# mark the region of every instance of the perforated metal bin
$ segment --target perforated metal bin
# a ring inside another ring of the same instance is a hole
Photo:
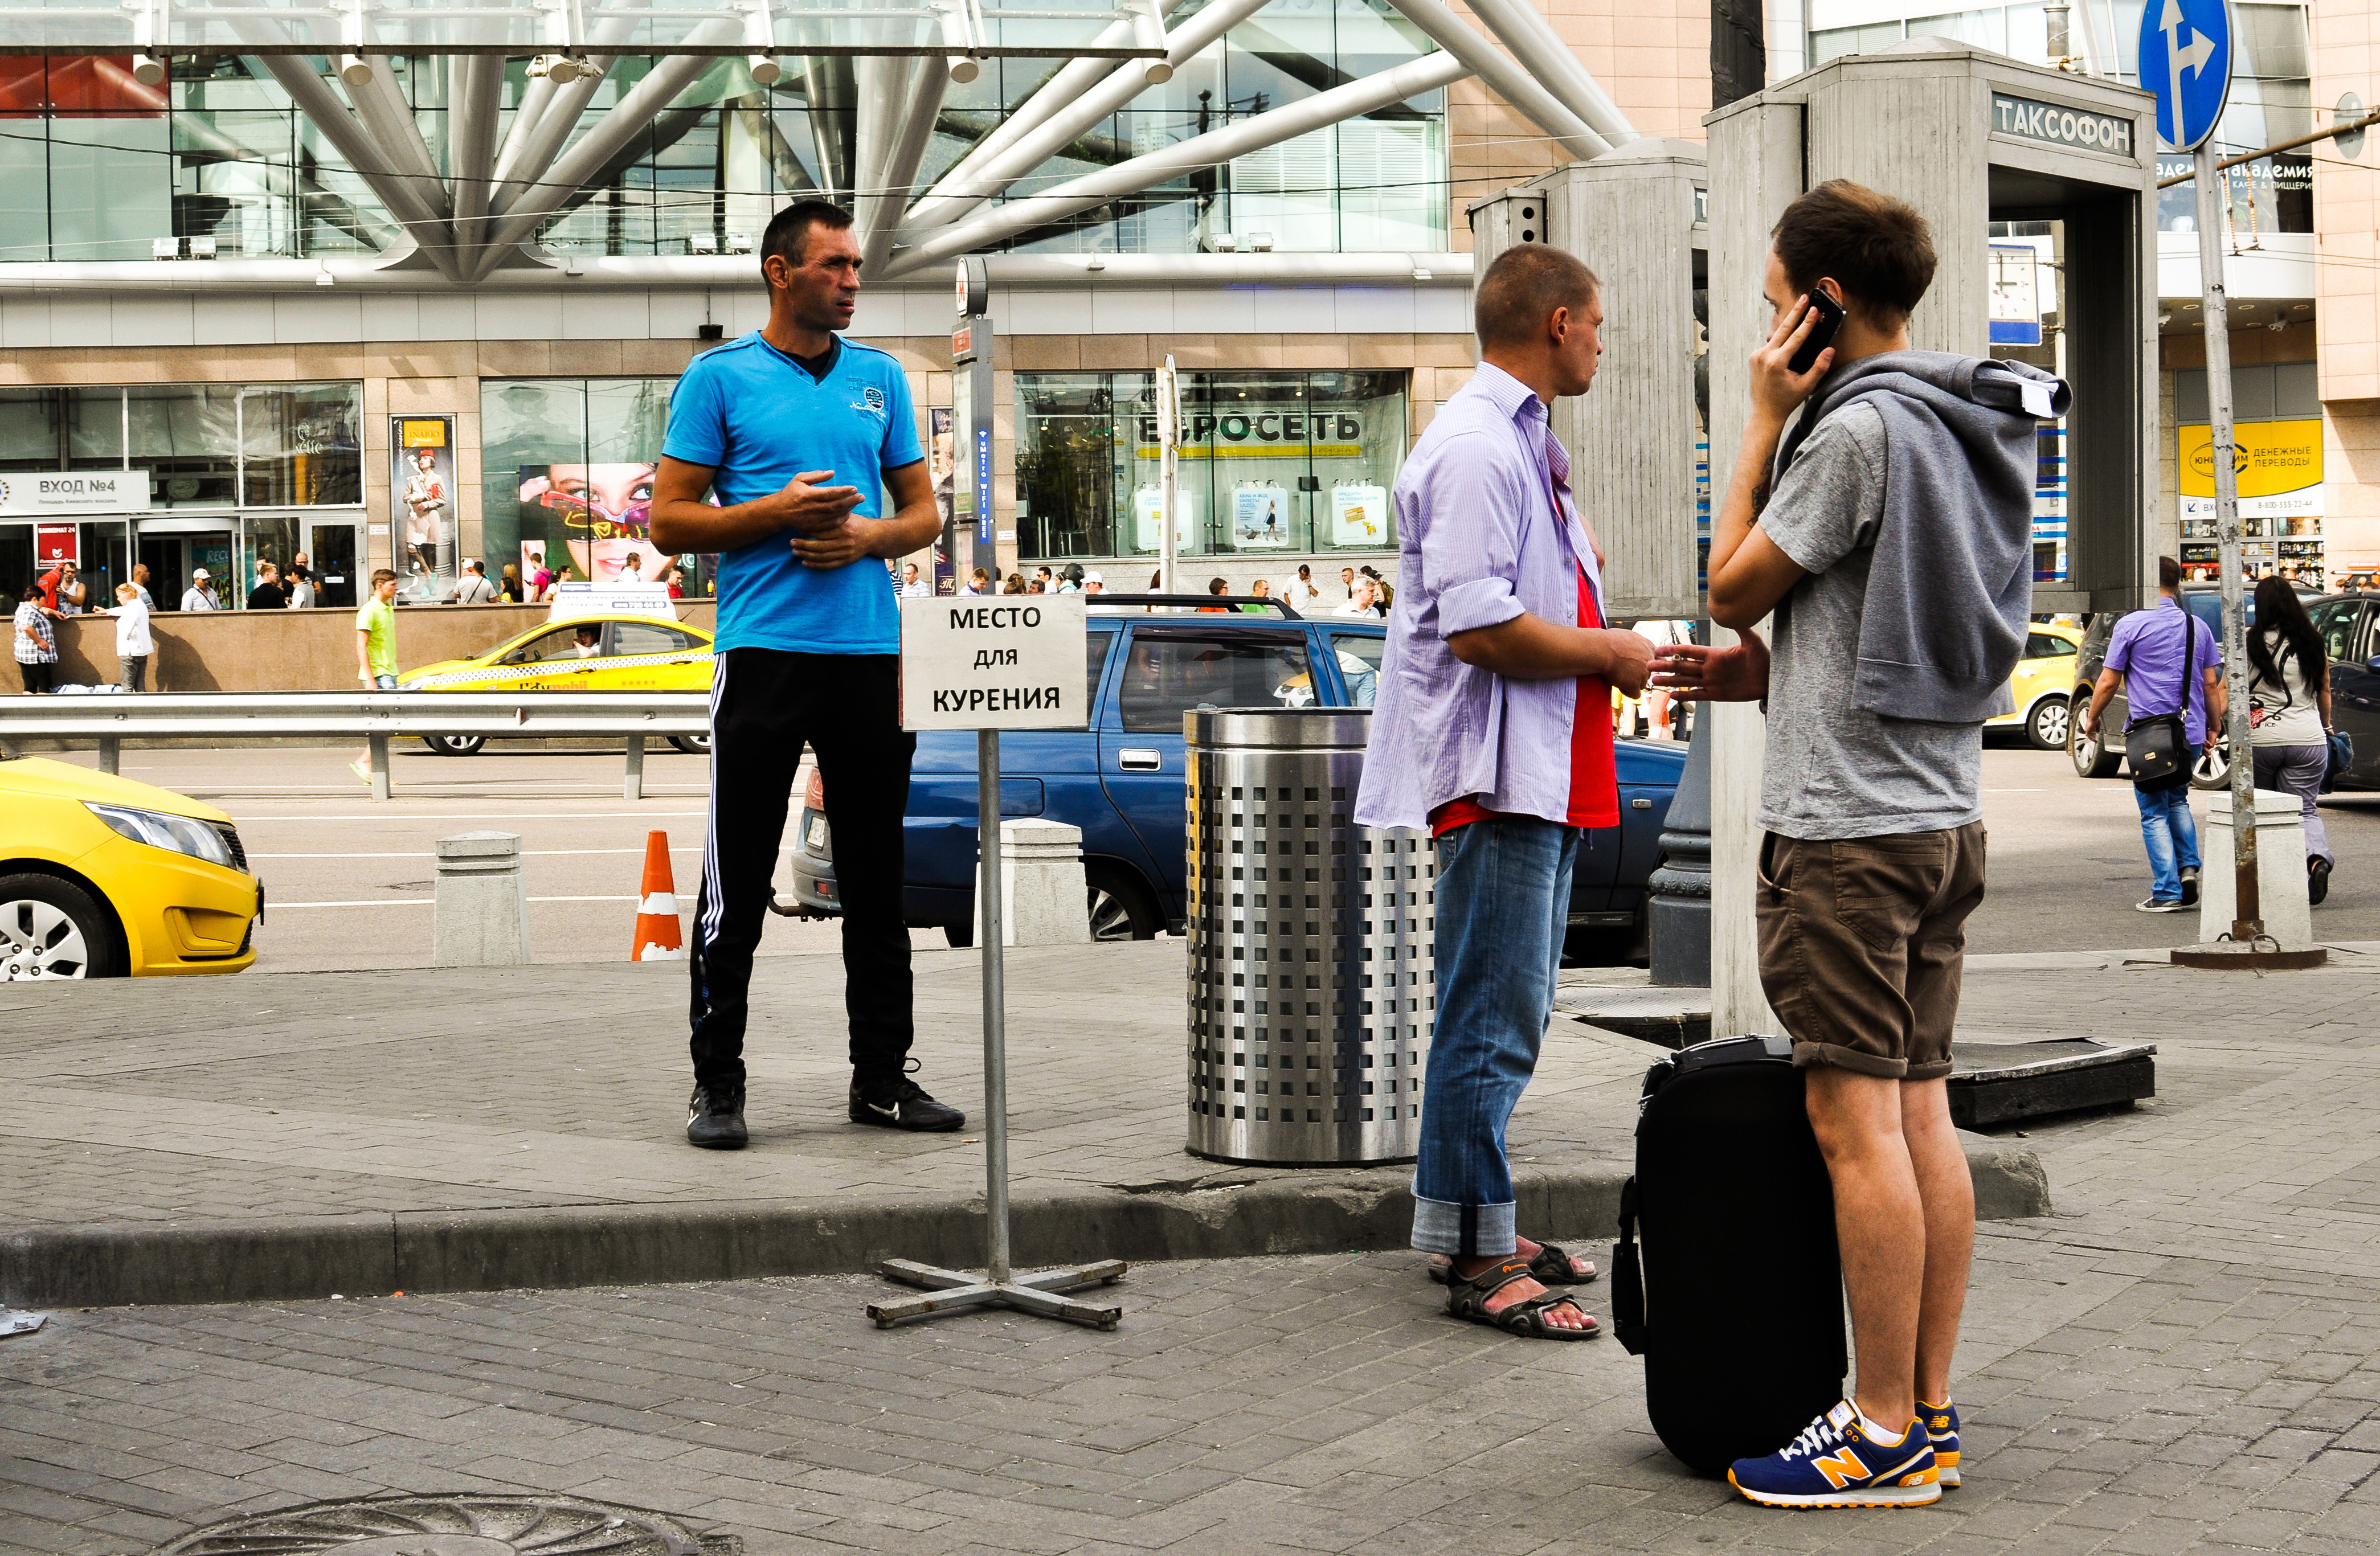
[[[1187,713],[1188,1142],[1193,1155],[1240,1163],[1352,1164],[1409,1161],[1415,1156],[1434,1008],[1434,847],[1427,833],[1358,827],[1351,823],[1371,717],[1365,710],[1261,710]]]

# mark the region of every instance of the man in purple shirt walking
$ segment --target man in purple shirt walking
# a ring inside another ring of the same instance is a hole
[[[1558,395],[1587,392],[1600,353],[1598,281],[1574,256],[1534,243],[1500,254],[1480,280],[1475,314],[1483,359],[1474,380],[1447,402],[1414,449],[1395,487],[1401,563],[1367,760],[1354,817],[1365,827],[1430,828],[1439,834],[1435,881],[1436,1003],[1415,1176],[1413,1246],[1444,1256],[1450,1313],[1536,1338],[1580,1341],[1598,1331],[1580,1303],[1545,1289],[1593,1278],[1591,1264],[1518,1236],[1504,1129],[1529,1078],[1550,1015],[1579,835],[1574,811],[1615,809],[1607,693],[1583,698],[1580,684],[1597,676],[1632,696],[1643,687],[1653,650],[1642,637],[1600,626],[1600,554],[1568,494],[1569,456],[1550,432],[1548,408]],[[1597,794],[1574,794],[1574,775],[1583,772]]]
[[[2220,640],[2178,601],[2181,572],[2175,558],[2159,557],[2160,597],[2155,609],[2131,613],[2117,622],[2081,728],[2084,736],[2097,736],[2106,707],[2119,686],[2126,691],[2131,723],[2182,713],[2187,743],[2192,748],[2212,747],[2227,709]],[[2179,912],[2197,903],[2201,864],[2186,772],[2155,786],[2134,784],[2152,878],[2151,894],[2135,906],[2145,913]]]

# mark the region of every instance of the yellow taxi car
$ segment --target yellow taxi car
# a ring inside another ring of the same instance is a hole
[[[477,657],[436,662],[400,674],[399,689],[441,691],[577,691],[708,690],[713,675],[712,633],[692,625],[631,614],[592,614],[545,623]],[[431,749],[455,757],[474,754],[485,745],[484,735],[435,735],[422,737]],[[708,736],[671,736],[679,749],[698,755],[708,751]]]
[[[172,791],[55,760],[0,754],[0,980],[240,972],[253,964],[252,932],[264,909],[262,884],[248,871],[242,845],[228,815]]]
[[[2022,726],[2030,745],[2040,749],[2065,749],[2076,658],[2082,635],[2082,630],[2058,624],[2031,625],[2023,653],[2012,675],[2010,686],[2015,704],[2014,712],[1987,721],[1986,727]]]

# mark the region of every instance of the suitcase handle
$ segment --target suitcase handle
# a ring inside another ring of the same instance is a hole
[[[1646,1340],[1645,1300],[1639,1249],[1634,1234],[1638,1207],[1636,1180],[1633,1175],[1622,1185],[1619,1219],[1620,1237],[1613,1253],[1611,1307],[1615,1336],[1629,1355],[1643,1355]]]

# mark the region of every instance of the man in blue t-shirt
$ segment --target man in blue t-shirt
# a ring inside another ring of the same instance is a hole
[[[861,259],[850,215],[826,201],[801,200],[776,214],[759,249],[771,309],[762,329],[698,357],[674,391],[650,517],[652,542],[665,553],[719,553],[710,821],[690,954],[693,1091],[686,1137],[698,1147],[733,1149],[746,1144],[744,1047],[749,982],[795,778],[805,743],[816,750],[835,843],[853,1078],[847,1105],[853,1122],[911,1130],[957,1131],[965,1114],[935,1100],[905,1075],[913,1035],[910,942],[903,911],[904,821],[915,739],[898,725],[898,602],[882,563],[931,544],[941,526],[905,373],[890,354],[839,337],[855,314]]]

